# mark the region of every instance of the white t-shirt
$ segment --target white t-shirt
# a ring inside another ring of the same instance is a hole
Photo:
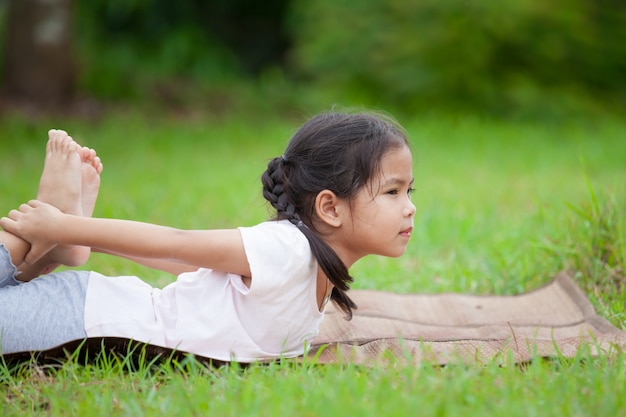
[[[129,276],[107,277],[91,271],[87,290],[85,312],[85,326],[88,337],[110,336],[130,338],[138,341],[176,349],[224,361],[232,360],[247,362],[284,357],[293,357],[303,354],[317,335],[323,315],[317,308],[316,287],[317,263],[311,252],[307,239],[297,228],[287,221],[270,221],[251,227],[239,228],[252,275],[250,289],[243,282],[241,276],[207,269],[181,274],[176,281],[161,289],[154,288],[138,278]]]

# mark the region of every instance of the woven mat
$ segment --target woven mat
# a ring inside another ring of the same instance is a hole
[[[438,294],[434,295],[400,294],[361,290],[351,291],[351,296],[358,306],[351,321],[344,320],[341,312],[333,310],[327,312],[320,334],[310,354],[320,363],[346,362],[362,364],[385,361],[392,357],[414,363],[425,361],[441,364],[452,362],[483,362],[499,358],[522,363],[536,357],[574,357],[585,348],[592,355],[618,348],[626,348],[626,332],[620,330],[598,315],[591,304],[569,275],[563,272],[557,275],[552,282],[536,290],[513,296],[478,296],[458,294]]]
[[[399,360],[415,364],[422,362],[445,365],[451,362],[484,362],[500,358],[521,363],[536,357],[575,357],[583,346],[591,354],[626,348],[626,332],[619,330],[597,314],[584,294],[567,273],[561,273],[550,283],[536,290],[515,296],[478,296],[459,294],[397,294],[378,291],[352,290],[351,296],[359,306],[351,321],[346,321],[340,312],[329,306],[318,337],[308,356],[320,364],[346,362],[365,365]],[[35,359],[39,363],[60,362],[72,355],[82,361],[88,362],[100,356],[103,352],[126,355],[130,353],[137,359],[171,358],[181,361],[188,353],[118,338],[94,338],[83,341],[76,341],[42,352],[24,352],[4,355],[3,361],[11,363]],[[201,361],[219,365],[224,363],[209,358],[195,357]]]

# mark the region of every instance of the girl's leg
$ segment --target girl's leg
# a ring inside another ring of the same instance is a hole
[[[22,239],[0,229],[0,353],[6,353],[48,349],[70,341],[85,338],[84,317],[85,297],[89,274],[81,271],[68,271],[47,275],[30,282],[25,282],[61,264],[75,265],[84,262],[89,254],[89,248],[57,247],[34,265],[25,264],[24,259],[30,248],[30,244]],[[99,175],[103,167],[93,150],[79,147],[64,131],[50,131],[46,154],[46,159],[37,198],[70,213],[92,215],[100,182]]]
[[[14,264],[19,264],[23,261],[24,257],[30,248],[29,244],[21,239],[7,232],[0,230],[0,289],[9,285],[17,285],[16,277],[18,272]]]
[[[31,279],[23,280],[21,276],[22,275],[21,268],[28,264],[23,263],[26,255],[30,249],[30,244],[22,239],[14,235],[3,230],[0,230],[0,288],[9,285],[15,285]],[[38,276],[46,272],[51,262],[49,255],[45,255],[41,260],[34,264],[26,266],[32,271],[39,271]],[[15,265],[21,265],[17,268]]]
[[[30,249],[30,244],[22,239],[12,234],[0,229],[0,247],[3,247],[6,254],[7,263],[11,265],[18,265],[22,264],[26,255]],[[3,281],[4,269],[0,269],[0,283]],[[2,268],[2,263],[0,263],[0,268]],[[0,287],[2,287],[1,283]]]
[[[0,352],[4,354],[8,353],[49,349],[74,340],[81,340],[87,337],[84,324],[85,299],[89,276],[89,272],[79,271],[65,271],[44,276],[26,283],[15,280],[16,269],[11,262],[6,245],[0,245]]]

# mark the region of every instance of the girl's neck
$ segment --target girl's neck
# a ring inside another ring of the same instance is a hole
[[[332,248],[348,270],[360,259],[363,257],[351,252],[348,248],[348,245],[345,244],[346,238],[343,237],[344,231],[342,226],[334,227],[319,221],[315,225],[317,231],[322,240]]]

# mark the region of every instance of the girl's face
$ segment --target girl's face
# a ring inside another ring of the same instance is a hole
[[[349,265],[364,256],[371,254],[376,254],[384,256],[397,257],[404,253],[412,232],[416,208],[411,201],[410,195],[413,190],[412,155],[407,145],[400,148],[391,150],[382,157],[380,172],[369,184],[360,190],[351,205],[352,209],[349,216],[344,219],[346,227],[342,228],[341,249],[337,248],[342,253],[341,258]]]

